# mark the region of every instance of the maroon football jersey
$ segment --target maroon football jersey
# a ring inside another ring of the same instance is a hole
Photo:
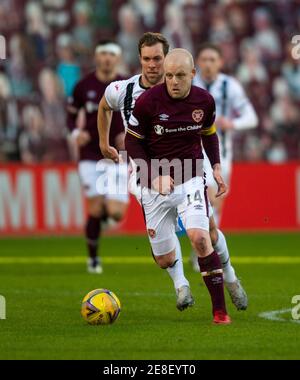
[[[179,167],[185,169],[185,163],[190,162],[191,177],[198,174],[197,166],[203,155],[200,135],[205,129],[209,129],[215,121],[215,103],[213,98],[207,91],[193,85],[190,92],[186,99],[174,99],[169,95],[165,84],[161,84],[150,89],[140,96],[137,101],[130,120],[130,125],[127,131],[130,135],[135,137],[143,143],[143,148],[147,155],[148,159],[167,159],[169,162],[176,159],[180,161]],[[138,153],[130,152],[128,153],[135,158],[141,158]],[[174,169],[171,165],[171,176],[174,177]],[[182,172],[182,178],[186,178],[184,172]]]
[[[91,138],[90,142],[86,145],[80,148],[80,160],[93,160],[97,161],[103,157],[99,147],[99,138],[97,126],[97,122],[98,106],[107,86],[111,83],[110,82],[106,83],[102,82],[96,77],[96,73],[94,72],[89,74],[78,83],[75,88],[72,97],[68,99],[68,104],[67,108],[68,114],[68,127],[70,131],[74,130],[76,127],[76,121],[80,108],[85,110],[86,119],[85,130],[90,134]],[[114,112],[113,115],[110,133],[110,144],[115,147],[115,139],[117,135],[124,131],[123,121],[120,112]],[[125,79],[118,76],[113,80],[120,80]]]

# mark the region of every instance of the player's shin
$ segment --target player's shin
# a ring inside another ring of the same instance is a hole
[[[86,224],[85,233],[87,244],[88,251],[90,260],[92,264],[92,266],[96,266],[98,263],[97,254],[98,256],[98,243],[101,227],[101,221],[100,217],[88,216],[87,222]]]
[[[175,251],[175,260],[173,265],[167,268],[167,270],[169,274],[172,279],[176,290],[184,286],[189,286],[189,281],[185,278],[183,265],[182,254],[180,243],[178,238],[175,234],[174,238],[176,242]]]
[[[223,279],[223,274],[221,262],[217,253],[215,251],[207,256],[198,258],[201,274],[206,285],[209,291],[211,297],[213,309],[213,313],[220,312],[220,311],[227,315],[226,309],[224,292]]]
[[[234,268],[232,267],[231,263],[228,249],[226,241],[226,239],[223,233],[219,229],[217,230],[218,234],[218,239],[215,245],[214,246],[215,251],[218,253],[222,266],[223,272],[223,277],[225,282],[232,283],[236,281],[237,279]]]

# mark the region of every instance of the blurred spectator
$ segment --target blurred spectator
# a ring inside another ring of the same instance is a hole
[[[197,46],[202,39],[203,34],[204,34],[206,29],[205,18],[205,13],[202,8],[202,0],[181,0],[182,6],[182,10],[184,14],[184,19],[185,25],[189,25],[190,36],[191,36],[193,43]]]
[[[115,0],[95,0],[93,5],[93,9],[92,16],[93,24],[96,28],[100,28],[100,30],[107,29],[115,30],[114,29],[115,27],[113,17],[113,12],[112,5],[114,1]]]
[[[5,75],[0,75],[2,88],[9,88],[9,96],[4,99],[2,94],[0,106],[0,148],[2,159],[18,159],[18,147],[15,143],[20,129],[17,112],[36,102],[46,122],[42,129],[49,146],[50,154],[46,153],[45,160],[60,160],[69,158],[69,150],[64,127],[64,103],[83,72],[90,68],[92,51],[98,40],[117,38],[123,49],[124,61],[122,68],[123,75],[139,72],[140,68],[137,45],[142,33],[148,30],[157,31],[161,30],[169,40],[171,47],[183,47],[194,53],[201,42],[208,40],[219,44],[223,52],[225,72],[238,77],[243,84],[259,116],[260,124],[256,131],[235,140],[235,158],[255,161],[261,159],[277,162],[288,159],[300,159],[300,61],[291,55],[291,36],[299,34],[300,26],[300,14],[299,1],[252,1],[220,0],[214,1],[194,0],[0,0],[0,34],[5,35],[7,43],[7,60],[0,60],[0,72],[4,70]],[[47,65],[56,68],[57,75],[50,70],[42,70]],[[38,119],[38,111],[28,112],[34,120]],[[57,155],[55,151],[56,137],[59,141]],[[39,84],[43,96],[41,101],[38,92]],[[38,81],[40,70],[42,80]],[[57,80],[59,76],[62,91]]]
[[[21,134],[19,140],[20,154],[22,162],[26,164],[30,164],[39,163],[43,162],[47,160],[47,140],[45,134],[43,130],[44,122],[40,109],[37,106],[29,105],[23,109],[22,117],[23,121],[24,130]]]
[[[171,3],[166,5],[165,12],[165,24],[161,32],[167,39],[170,45],[170,48],[184,48],[188,50],[192,53],[194,53],[193,43],[192,42],[190,33],[188,28],[186,28],[181,7],[178,5]]]
[[[213,8],[211,16],[210,28],[209,35],[209,39],[216,44],[221,44],[225,41],[232,40],[233,35],[228,21],[227,15],[225,14],[225,10],[224,6],[219,5],[219,6]]]
[[[292,49],[295,47],[289,42],[286,46],[286,58],[282,67],[282,74],[286,80],[288,84],[289,88],[289,90],[294,98],[295,100],[300,101],[300,60],[297,60],[293,58],[292,53]]]
[[[259,52],[250,40],[245,40],[241,46],[241,51],[242,61],[237,70],[237,75],[240,81],[245,85],[249,84],[251,82],[268,82],[268,74],[266,69],[260,61],[259,56]]]
[[[261,125],[261,123],[265,116],[269,114],[269,110],[272,103],[272,93],[268,82],[259,82],[255,81],[257,82],[252,82],[246,87],[248,93],[249,93],[255,109],[259,116],[259,128]]]
[[[20,1],[16,0],[1,0],[0,3],[0,33],[3,33],[4,35],[8,32],[12,30],[15,30],[21,26],[22,22],[22,5]]]
[[[140,29],[140,19],[138,14],[131,5],[123,5],[120,9],[118,14],[120,31],[117,38],[118,43],[121,45],[123,52],[123,59],[126,65],[132,70],[136,69],[139,65],[138,46],[139,39],[142,33]]]
[[[11,98],[11,91],[10,84],[8,78],[4,74],[0,74],[0,161],[13,160],[18,159],[18,149],[17,142],[19,123],[18,116],[18,112],[17,105],[15,100]]]
[[[39,85],[42,97],[41,106],[44,119],[44,128],[47,141],[47,155],[49,160],[59,162],[70,160],[69,147],[67,140],[66,118],[64,101],[63,98],[63,94],[57,75],[51,70],[46,68],[42,70],[39,76]]]
[[[93,30],[91,26],[90,17],[92,11],[89,4],[85,1],[80,1],[75,3],[73,10],[75,21],[75,25],[72,33],[76,52],[80,55],[86,56],[90,54],[93,46]]]
[[[80,66],[76,63],[73,47],[73,40],[71,35],[67,34],[60,34],[57,39],[56,44],[57,49],[57,53],[59,61],[57,67],[57,74],[61,81],[63,85],[64,93],[67,97],[71,96],[74,88],[80,78],[81,74]]]
[[[274,81],[273,91],[275,99],[270,111],[272,120],[273,120],[275,127],[275,137],[280,140],[281,143],[285,144],[289,151],[289,153],[286,152],[286,158],[295,159],[299,153],[300,135],[300,126],[299,122],[300,118],[300,113],[298,105],[294,102],[289,93],[288,84],[281,78]],[[276,148],[275,153],[279,150],[278,144],[274,144]],[[279,157],[284,157],[283,155]]]
[[[48,25],[53,28],[62,30],[67,28],[70,23],[71,15],[69,7],[70,0],[43,0],[43,5],[45,17]]]
[[[262,145],[260,139],[252,134],[247,134],[244,149],[244,154],[247,161],[255,162],[256,161],[260,161],[262,158]]]
[[[45,61],[47,54],[47,39],[50,33],[48,26],[45,21],[41,4],[35,1],[30,1],[26,6],[25,10],[26,20],[27,25],[26,26],[27,34],[29,37],[32,48],[33,47],[36,58],[40,61]]]
[[[273,88],[273,92],[275,100],[271,108],[271,114],[272,118],[276,125],[297,125],[299,118],[299,110],[297,105],[293,101],[290,96],[287,84],[283,79],[279,78],[274,82]]]
[[[247,37],[249,34],[249,21],[246,14],[245,10],[239,5],[234,5],[233,8],[232,6],[228,15],[229,24],[231,28],[233,34],[236,41],[239,41],[243,38]]]
[[[158,5],[156,1],[150,0],[131,0],[132,5],[138,12],[141,15],[143,24],[146,29],[152,29],[156,24],[156,17],[157,9]]]
[[[283,163],[288,159],[288,155],[285,147],[283,143],[283,142],[275,140],[267,152],[266,157],[269,162],[274,163]]]
[[[272,91],[273,96],[275,99],[286,98],[284,97],[289,97],[289,90],[287,82],[283,77],[277,77],[277,78],[273,80]]]
[[[288,38],[293,34],[295,26],[294,16],[295,12],[299,6],[296,2],[296,1],[276,0],[278,1],[274,2],[274,7],[276,7],[273,12],[274,12],[276,19],[277,23],[279,24],[281,37],[283,36]],[[299,12],[298,10],[296,13]]]
[[[253,22],[255,30],[254,38],[255,46],[258,50],[261,56],[262,60],[265,64],[271,63],[275,60],[280,59],[281,55],[281,47],[280,40],[277,33],[271,20],[271,16],[268,10],[264,8],[259,8],[254,11],[253,18]]]
[[[296,15],[296,24],[294,30],[295,33],[295,30],[299,32],[300,28],[300,10],[298,5]]]
[[[239,54],[238,50],[238,46],[233,39],[222,42],[222,46],[223,62],[224,62],[223,67],[224,72],[234,73],[238,64],[238,54]]]
[[[32,56],[30,55],[30,51],[27,40],[19,34],[14,34],[11,38],[9,42],[9,59],[5,62],[7,62],[7,72],[9,76],[11,84],[12,90],[12,95],[18,98],[24,98],[30,96],[32,88],[32,82],[30,79],[30,64],[32,60]]]

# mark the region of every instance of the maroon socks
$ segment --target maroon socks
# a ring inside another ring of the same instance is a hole
[[[87,222],[86,224],[85,233],[87,244],[89,255],[91,259],[96,261],[98,248],[98,241],[100,233],[101,227],[101,221],[100,217],[96,217],[88,216]]]
[[[198,260],[202,277],[209,291],[211,297],[213,309],[213,313],[216,311],[222,311],[227,314],[226,309],[224,291],[223,276],[222,265],[218,255],[215,251],[208,256],[203,258],[198,257]]]

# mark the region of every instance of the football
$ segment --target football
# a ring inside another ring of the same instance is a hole
[[[120,302],[118,298],[114,293],[109,290],[105,289],[97,289],[88,293],[84,298],[82,302],[81,314],[85,321],[92,325],[106,325],[114,323],[117,319],[119,315],[121,310],[121,306]]]

